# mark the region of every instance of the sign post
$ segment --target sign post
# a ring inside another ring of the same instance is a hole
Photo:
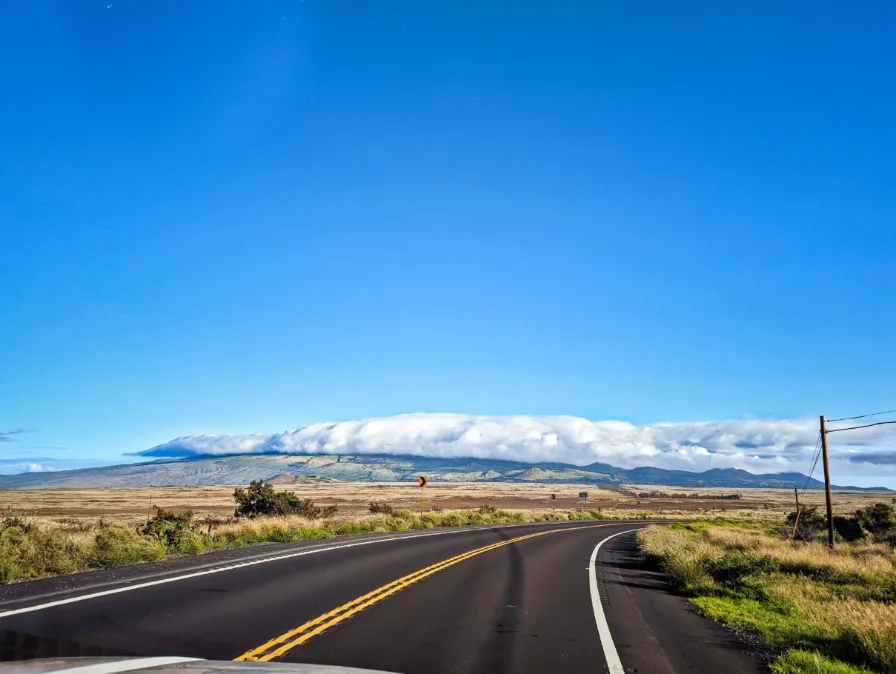
[[[418,476],[418,485],[420,488],[424,488],[427,486],[428,482],[427,476],[423,475]],[[425,509],[425,503],[421,501],[420,506],[421,511]]]

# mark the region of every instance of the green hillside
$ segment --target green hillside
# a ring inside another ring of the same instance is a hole
[[[599,463],[583,466],[554,463],[530,463],[468,458],[439,458],[381,455],[328,455],[244,454],[229,456],[158,460],[146,463],[54,472],[0,476],[0,489],[29,488],[76,488],[241,485],[253,480],[277,477],[280,482],[289,483],[290,477],[319,477],[348,481],[414,481],[419,474],[427,474],[433,481],[446,482],[483,481],[661,485],[695,487],[767,487],[790,488],[803,485],[807,477],[798,473],[756,475],[738,469],[716,469],[700,473],[644,467],[626,470]],[[810,479],[809,488],[821,488],[820,481]]]

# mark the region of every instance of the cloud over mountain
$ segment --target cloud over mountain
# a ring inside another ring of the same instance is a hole
[[[34,472],[45,472],[54,470],[53,466],[47,463],[42,459],[35,460],[21,459],[0,459],[0,475],[9,475]]]
[[[418,413],[312,425],[290,431],[244,435],[194,435],[182,437],[138,453],[145,457],[169,457],[245,453],[403,454],[433,457],[466,457],[515,460],[531,462],[552,461],[583,465],[599,461],[626,468],[646,465],[691,470],[734,467],[756,472],[807,471],[818,435],[817,419],[766,420],[748,419],[724,421],[637,425],[619,421],[594,421],[572,416],[484,416]],[[837,443],[832,445],[833,462],[849,466],[849,474],[890,472],[884,461],[873,460],[884,450],[896,446],[896,434],[887,426],[860,430],[837,436]]]

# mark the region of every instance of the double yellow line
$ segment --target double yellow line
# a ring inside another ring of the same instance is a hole
[[[355,614],[375,604],[424,578],[463,561],[492,550],[535,537],[566,531],[604,527],[608,524],[553,529],[525,535],[497,543],[488,545],[466,552],[429,566],[395,580],[336,608],[285,633],[235,658],[236,661],[269,661],[282,655],[328,629],[348,619]]]

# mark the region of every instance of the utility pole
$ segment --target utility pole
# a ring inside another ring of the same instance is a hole
[[[794,489],[796,505],[796,510],[798,514],[800,508],[799,499],[798,489],[795,487]]]
[[[824,472],[828,535],[828,544],[830,548],[834,548],[834,532],[832,516],[831,485],[828,452],[826,421],[825,415],[820,415],[820,431],[822,447],[822,452]]]

